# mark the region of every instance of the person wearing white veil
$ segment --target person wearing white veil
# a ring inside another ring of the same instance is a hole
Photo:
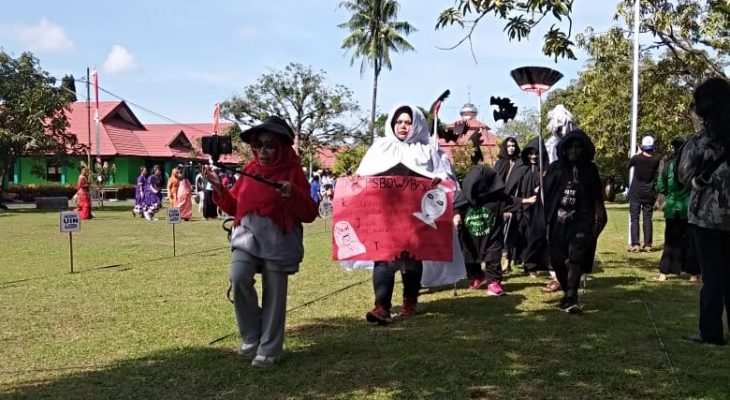
[[[366,153],[356,171],[355,176],[395,175],[431,178],[434,186],[446,179],[452,179],[453,169],[436,145],[431,143],[428,124],[423,114],[417,107],[400,104],[393,107],[388,116],[385,126],[385,136],[376,140]],[[394,262],[384,261],[375,261],[373,267],[373,285],[375,297],[375,307],[366,314],[366,320],[383,325],[392,322],[391,315],[392,297],[394,286],[395,272],[401,269],[403,285],[403,301],[399,314],[403,316],[415,316],[419,293],[422,283],[431,286],[451,284],[465,278],[465,269],[456,234],[452,232],[453,261],[448,263],[413,259],[409,257]]]
[[[558,144],[567,133],[577,128],[572,113],[561,104],[559,104],[547,113],[548,121],[547,127],[551,134],[551,136],[545,143],[548,153],[549,164],[556,161],[558,157],[557,148]]]
[[[544,143],[547,150],[549,163],[555,162],[558,158],[558,146],[560,142],[566,134],[578,128],[572,114],[564,105],[559,104],[547,113],[548,121],[547,127],[552,136]],[[551,279],[541,290],[547,293],[557,292],[561,287],[554,270],[550,264],[548,267]]]

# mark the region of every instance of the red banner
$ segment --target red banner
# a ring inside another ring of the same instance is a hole
[[[445,181],[434,187],[430,179],[401,176],[378,176],[376,177],[359,177],[356,181],[349,178],[341,178],[337,180],[333,204],[333,259],[353,261],[362,260],[394,260],[405,251],[413,258],[419,260],[452,261],[452,227],[453,183]]]

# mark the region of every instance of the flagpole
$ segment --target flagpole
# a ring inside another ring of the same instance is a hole
[[[100,156],[100,128],[99,105],[98,80],[98,73],[95,68],[93,73],[94,79],[95,101],[95,111],[96,133],[96,154],[97,162],[101,163]]]
[[[87,91],[86,101],[87,113],[87,131],[88,135],[87,164],[87,168],[91,169],[92,164],[91,163],[91,154],[92,150],[91,143],[91,113],[90,108],[91,110],[90,99],[90,69],[91,68],[87,67],[86,85]]]
[[[639,57],[640,43],[639,39],[640,23],[640,0],[634,0],[634,21],[633,66],[632,89],[632,107],[630,139],[630,148],[628,154],[630,159],[636,152],[637,146],[638,113],[639,91]],[[633,166],[629,171],[629,189],[633,179],[634,169]],[[630,232],[631,226],[631,221],[629,221],[629,233],[627,237],[628,245],[632,245]]]

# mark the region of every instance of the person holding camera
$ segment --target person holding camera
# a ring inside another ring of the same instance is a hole
[[[727,251],[730,246],[730,82],[721,78],[711,78],[700,85],[694,92],[694,112],[702,120],[703,128],[699,133],[689,139],[683,147],[677,163],[678,178],[681,183],[692,187],[689,200],[688,219],[694,237],[697,260],[701,270],[703,286],[700,293],[699,332],[685,335],[685,339],[695,342],[722,345],[726,343],[723,330],[723,308],[727,316],[730,330],[730,257]]]
[[[292,148],[294,135],[291,129],[281,117],[271,116],[262,123],[241,133],[241,139],[251,147],[253,158],[242,170],[248,175],[257,175],[271,182],[276,182],[276,186],[243,175],[230,190],[223,186],[216,172],[210,167],[205,168],[204,173],[213,191],[212,200],[227,214],[234,216],[233,229],[231,238],[232,256],[230,275],[235,313],[242,342],[238,350],[241,355],[253,357],[252,363],[253,367],[264,367],[272,365],[280,359],[283,349],[288,279],[289,275],[296,273],[303,258],[303,223],[313,222],[319,213],[310,196],[310,187],[303,172],[299,159]],[[261,306],[259,306],[254,277],[258,272],[262,275],[263,293]]]

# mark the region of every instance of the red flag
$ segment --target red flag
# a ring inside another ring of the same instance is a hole
[[[220,104],[216,103],[214,111],[213,116],[214,121],[213,128],[214,133],[218,133],[219,128],[220,108]]]
[[[93,82],[95,98],[95,106],[98,114],[99,104],[99,91],[98,78],[98,74],[96,68],[92,71],[91,75]]]

